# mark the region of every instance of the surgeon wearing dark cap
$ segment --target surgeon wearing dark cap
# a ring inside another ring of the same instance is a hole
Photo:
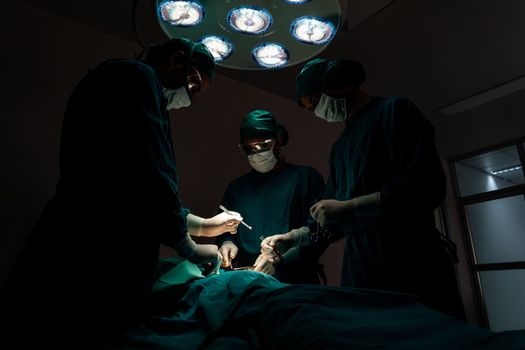
[[[444,201],[446,190],[446,180],[434,141],[434,128],[411,100],[404,97],[373,97],[360,88],[366,77],[363,66],[358,61],[314,59],[306,64],[296,78],[296,94],[298,103],[318,117],[327,121],[345,123],[345,128],[332,147],[330,158],[330,174],[323,200],[316,203],[309,210],[326,234],[319,236],[332,241],[342,237],[346,237],[342,271],[342,286],[399,291],[415,295],[425,304],[442,312],[465,319],[453,265],[456,258],[453,243],[441,235],[435,226],[434,212]],[[292,244],[312,244],[310,237],[288,234],[268,238],[262,245],[263,252],[269,253],[283,243]]]
[[[60,174],[55,196],[48,204],[33,229],[2,291],[4,300],[11,308],[13,318],[8,321],[11,327],[25,330],[24,334],[39,335],[39,345],[49,336],[54,347],[64,336],[77,337],[75,343],[108,337],[130,328],[140,326],[144,320],[159,254],[159,243],[175,248],[183,258],[205,266],[221,263],[218,248],[212,244],[196,244],[189,236],[214,236],[227,232],[235,233],[242,218],[236,213],[223,213],[207,220],[182,207],[179,197],[177,172],[172,143],[168,110],[186,107],[195,102],[198,96],[210,87],[215,71],[214,59],[205,46],[185,39],[173,39],[165,43],[151,46],[144,60],[134,59],[111,59],[103,62],[87,73],[74,89],[68,100],[64,118],[60,148]],[[7,309],[2,307],[4,317]]]
[[[288,133],[285,127],[278,123],[271,112],[264,110],[255,110],[245,115],[240,128],[240,147],[242,154],[253,169],[236,179],[228,185],[223,198],[223,205],[227,208],[241,213],[244,219],[253,228],[251,230],[241,225],[236,236],[228,233],[218,237],[217,242],[223,257],[223,266],[252,267],[256,270],[272,275],[284,282],[291,283],[304,283],[319,284],[322,270],[318,260],[326,246],[296,247],[281,247],[280,260],[269,261],[268,256],[261,255],[261,240],[268,236],[295,231],[308,232],[313,222],[308,209],[320,199],[324,190],[324,180],[318,171],[309,166],[297,165],[286,162],[281,150],[288,142]]]

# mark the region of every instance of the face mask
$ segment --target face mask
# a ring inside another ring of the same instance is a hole
[[[270,171],[274,168],[278,161],[273,152],[273,146],[271,150],[267,151],[248,156],[249,163],[256,171],[262,173],[266,173]]]
[[[167,104],[166,109],[168,110],[173,109],[177,109],[190,106],[191,104],[191,100],[187,92],[184,86],[175,90],[164,88],[163,86],[163,93],[167,100]]]
[[[327,121],[328,122],[341,122],[345,120],[347,116],[346,102],[346,98],[337,98],[331,97],[323,93],[313,113],[318,117]]]

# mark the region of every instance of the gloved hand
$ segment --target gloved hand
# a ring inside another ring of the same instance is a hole
[[[325,227],[327,221],[336,219],[350,213],[355,207],[355,203],[353,200],[341,201],[333,199],[327,199],[319,201],[310,208],[310,213],[314,220],[320,224],[321,228]]]
[[[270,256],[269,255],[261,254],[256,260],[256,261],[253,266],[254,266],[254,271],[262,272],[267,274],[273,276],[275,275],[277,270],[276,268],[277,262],[272,262],[269,260]]]
[[[298,247],[311,244],[310,232],[307,226],[296,229],[294,229],[284,234],[279,234],[267,237],[261,242],[261,254],[267,256],[269,261],[280,262],[282,258],[280,251],[287,251],[293,247]]]
[[[222,266],[225,267],[230,267],[232,263],[232,261],[236,256],[238,252],[238,247],[231,241],[225,241],[220,248],[219,251],[223,259],[222,262]]]
[[[216,245],[210,244],[198,244],[194,242],[188,233],[185,238],[178,243],[175,248],[178,253],[181,257],[186,259],[195,264],[202,265],[209,267],[213,270],[219,265],[222,260],[222,256],[220,254]]]
[[[377,192],[343,201],[332,199],[327,199],[319,201],[310,208],[310,215],[320,224],[321,228],[325,228],[327,221],[332,220],[336,220],[342,217],[349,216],[382,216],[382,205],[380,192]]]
[[[188,227],[190,234],[194,236],[213,237],[220,235],[226,232],[236,234],[238,226],[243,219],[241,215],[236,212],[231,211],[227,212],[223,212],[214,216],[214,217],[205,219],[190,213],[187,217]]]

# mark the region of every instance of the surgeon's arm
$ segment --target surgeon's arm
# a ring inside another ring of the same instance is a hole
[[[352,215],[357,217],[370,216],[380,216],[382,213],[381,196],[380,192],[375,192],[370,194],[354,198],[350,200],[352,203],[348,205],[351,207]]]
[[[238,214],[242,221],[242,218],[239,213],[235,211],[237,207],[235,204],[235,197],[234,192],[229,185],[226,190],[221,200],[221,204],[228,209],[230,213]],[[220,248],[226,241],[231,241],[234,245],[239,246],[237,237],[233,231],[224,229],[217,235],[215,242]],[[220,210],[217,215],[221,215],[225,213],[221,210]]]
[[[367,195],[358,197],[344,201],[332,199],[325,199],[318,202],[310,208],[310,212],[314,220],[318,222],[321,228],[325,228],[330,221],[336,221],[344,218],[370,216],[381,216],[383,211],[381,199],[381,194],[378,192]]]
[[[115,99],[119,99],[119,104],[124,109],[122,114],[128,116],[124,122],[129,124],[132,135],[128,136],[133,144],[136,151],[135,162],[131,168],[140,173],[141,182],[137,184],[136,188],[130,189],[145,202],[144,206],[152,217],[152,228],[163,244],[174,247],[181,241],[186,238],[187,230],[186,218],[188,211],[182,207],[178,190],[178,179],[170,132],[170,121],[163,104],[162,88],[154,72],[150,67],[142,65],[133,65],[128,72],[130,83],[117,89]]]
[[[300,252],[298,249],[304,246],[308,246],[312,243],[310,231],[308,227],[305,226],[300,228],[295,229],[283,234],[279,234],[267,237],[261,242],[261,254],[273,256],[272,261],[279,261],[283,260],[289,262],[297,260],[300,256]],[[280,254],[280,247],[286,246],[290,248],[283,254]]]
[[[243,219],[239,213],[230,211],[220,213],[211,218],[203,218],[191,213],[187,215],[188,231],[192,236],[215,237],[227,232],[231,234],[236,234],[238,225]]]
[[[396,103],[393,114],[384,127],[386,144],[391,153],[391,163],[398,168],[394,169],[396,176],[392,182],[384,186],[381,192],[381,201],[386,211],[391,215],[397,215],[421,210],[432,211],[443,202],[446,191],[446,180],[440,159],[435,146],[434,128],[414,104],[407,99],[399,99]]]
[[[273,254],[279,259],[282,264],[289,264],[303,259],[314,258],[318,258],[322,252],[318,252],[317,247],[313,245],[311,238],[311,234],[308,227],[303,227],[296,230],[289,231],[292,235],[290,243],[293,245],[281,255]]]

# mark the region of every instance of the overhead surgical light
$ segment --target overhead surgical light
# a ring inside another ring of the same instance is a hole
[[[175,26],[185,27],[194,26],[202,22],[204,15],[203,7],[198,3],[194,1],[168,1],[160,4],[159,8],[159,12],[163,20]]]
[[[333,37],[336,31],[334,25],[330,22],[316,17],[306,16],[297,19],[292,23],[291,30],[293,36],[298,40],[305,43],[320,45],[328,43]]]
[[[205,45],[212,54],[215,60],[215,62],[219,62],[225,59],[230,56],[233,52],[234,48],[232,43],[225,38],[213,35],[212,35],[201,38],[199,41]]]
[[[287,3],[296,4],[303,4],[312,0],[283,0]]]
[[[343,22],[341,0],[195,0],[181,1],[156,0],[158,22],[168,38],[187,38],[191,40],[203,42],[214,56],[218,66],[243,70],[258,70],[286,68],[304,62],[317,56],[332,42]]]
[[[254,48],[252,52],[252,56],[256,63],[260,66],[266,68],[277,68],[286,65],[289,59],[289,54],[287,49],[280,44],[272,43],[264,43]]]
[[[269,12],[262,8],[251,6],[243,6],[231,10],[228,15],[228,22],[233,29],[239,32],[250,34],[261,34],[267,32],[272,23],[272,17]]]

